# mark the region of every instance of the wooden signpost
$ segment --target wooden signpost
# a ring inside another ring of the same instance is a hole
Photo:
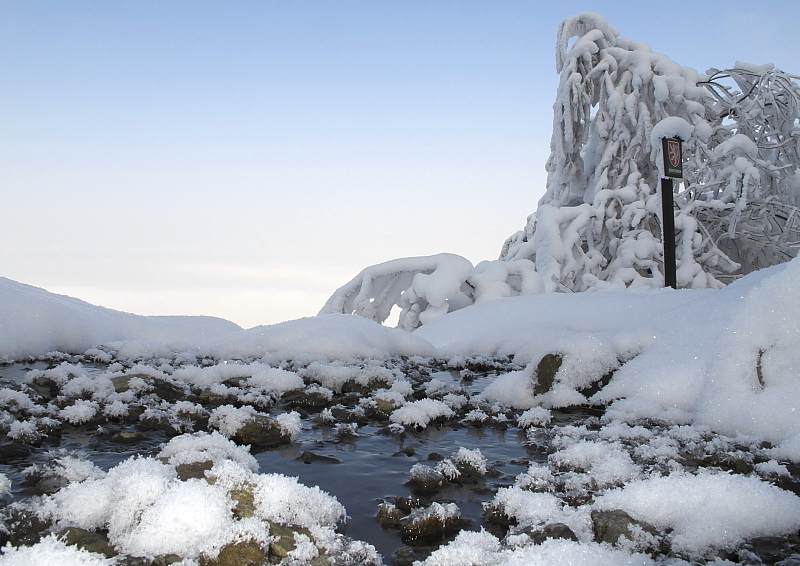
[[[665,286],[677,288],[675,247],[674,207],[673,198],[673,178],[683,178],[682,157],[682,146],[680,138],[662,138],[662,149],[665,175],[661,180],[662,214],[664,268]]]

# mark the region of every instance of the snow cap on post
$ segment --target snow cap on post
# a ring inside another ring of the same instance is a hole
[[[664,119],[658,122],[653,128],[651,135],[651,146],[656,152],[660,147],[664,151],[662,144],[662,140],[670,138],[676,138],[681,141],[686,141],[694,134],[694,127],[682,118],[673,116]],[[666,159],[655,159],[659,166],[659,172],[661,177],[681,177],[681,174],[676,174],[672,171],[667,170]],[[680,163],[678,163],[675,168],[682,171]]]

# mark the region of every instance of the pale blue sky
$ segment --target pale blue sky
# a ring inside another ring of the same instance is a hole
[[[293,1],[277,2],[0,0],[0,186],[5,214],[0,222],[0,275],[99,304],[142,314],[212,314],[249,326],[315,314],[333,290],[368,265],[399,257],[454,252],[475,262],[496,258],[504,239],[523,226],[543,191],[556,83],[554,51],[556,28],[563,17],[585,10],[599,12],[626,37],[643,41],[681,64],[699,69],[730,66],[737,60],[773,63],[787,71],[800,73],[800,52],[796,39],[800,2],[559,2],[545,7],[534,1]]]

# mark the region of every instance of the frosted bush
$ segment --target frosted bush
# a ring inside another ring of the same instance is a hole
[[[735,237],[736,221],[749,202],[772,195],[794,205],[793,176],[799,160],[785,145],[797,123],[800,92],[794,78],[768,66],[759,69],[738,63],[734,69],[702,75],[652,51],[644,44],[623,39],[600,15],[585,12],[564,20],[558,32],[557,70],[561,75],[556,104],[546,193],[525,229],[508,239],[500,257],[507,260],[532,259],[548,290],[567,289],[578,291],[608,285],[653,287],[663,285],[659,187],[660,137],[679,135],[684,141],[685,188],[676,197],[678,284],[682,287],[720,287],[715,275],[726,275],[741,267],[720,249],[722,236]],[[780,109],[768,102],[778,97],[785,103]],[[722,84],[729,78],[735,83],[731,88]],[[743,274],[753,270],[749,264]]]
[[[733,68],[701,74],[651,50],[645,43],[626,39],[599,14],[584,12],[565,18],[558,29],[555,70],[560,76],[555,105],[546,191],[524,229],[506,240],[498,261],[484,261],[473,267],[466,259],[449,254],[393,260],[369,267],[333,294],[320,313],[353,313],[383,323],[395,305],[400,308],[399,327],[409,331],[463,307],[518,295],[611,288],[656,288],[664,286],[664,233],[661,207],[662,137],[679,135],[684,145],[684,177],[675,193],[675,239],[678,288],[716,288],[746,273],[792,259],[800,248],[798,172],[800,157],[795,148],[800,116],[800,78],[769,66],[737,62]]]
[[[329,299],[319,314],[343,313],[348,314],[353,313],[382,323],[389,317],[393,306],[400,305],[401,311],[398,327],[410,331],[422,324],[454,310],[471,302],[459,304],[454,300],[459,294],[473,266],[466,258],[451,254],[439,254],[434,256],[399,259],[366,268],[352,280],[337,290]]]

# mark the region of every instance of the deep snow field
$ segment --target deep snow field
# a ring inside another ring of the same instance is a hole
[[[800,288],[800,259],[746,276],[721,290],[606,290],[576,294],[550,293],[486,301],[440,317],[409,333],[351,315],[326,315],[244,330],[227,321],[201,317],[144,317],[113,311],[0,278],[0,479],[3,548],[0,565],[43,564],[288,564],[569,565],[800,564]]]

